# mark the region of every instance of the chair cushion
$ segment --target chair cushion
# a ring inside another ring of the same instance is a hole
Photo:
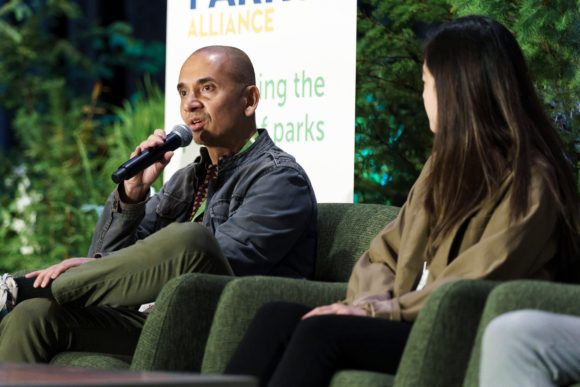
[[[87,368],[108,369],[128,369],[130,365],[131,360],[130,356],[115,355],[111,354],[87,352],[81,352],[70,351],[66,352],[62,352],[53,357],[51,361],[51,364],[66,366]]]
[[[131,368],[134,370],[193,371],[199,372],[208,333],[213,320],[214,312],[223,288],[236,277],[202,273],[188,273],[173,279],[164,286],[156,301],[156,305],[148,316],[138,342]]]
[[[420,312],[409,337],[396,375],[395,386],[400,387],[428,386],[435,387],[460,386],[463,380],[482,311],[488,295],[498,282],[487,281],[459,280],[442,285],[431,294],[427,302]]]
[[[389,387],[393,385],[394,381],[394,376],[392,375],[375,372],[352,370],[345,370],[335,373],[331,381],[330,387]]]

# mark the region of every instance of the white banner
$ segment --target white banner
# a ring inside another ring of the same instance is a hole
[[[257,126],[267,129],[276,144],[294,156],[307,172],[312,182],[319,202],[352,202],[354,181],[355,70],[356,50],[356,0],[168,0],[165,127],[168,131],[176,124],[182,122],[179,112],[179,100],[176,87],[181,65],[194,50],[207,45],[226,45],[238,47],[249,55],[255,67],[257,85],[262,96],[257,112]],[[183,152],[178,152],[166,170],[165,180],[177,169],[190,162],[199,152],[193,144]]]

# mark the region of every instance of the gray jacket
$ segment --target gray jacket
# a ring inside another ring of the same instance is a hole
[[[250,275],[255,274],[307,278],[312,275],[316,248],[316,233],[317,213],[315,196],[309,180],[305,172],[293,157],[276,146],[265,130],[260,129],[258,139],[248,150],[218,162],[219,177],[209,184],[203,223],[213,233],[236,275]],[[199,157],[192,163],[176,172],[157,194],[143,202],[135,204],[122,203],[117,189],[110,194],[96,228],[88,256],[101,256],[131,245],[173,222],[189,222],[196,189],[203,179],[206,162],[209,158],[206,148],[201,148]]]

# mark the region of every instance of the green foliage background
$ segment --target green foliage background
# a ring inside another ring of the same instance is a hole
[[[11,125],[18,145],[0,156],[0,272],[45,266],[67,257],[86,255],[97,216],[98,205],[102,204],[113,187],[110,177],[111,171],[124,161],[138,143],[155,129],[163,126],[164,97],[161,91],[144,76],[142,89],[122,106],[108,106],[101,102],[103,94],[103,81],[112,77],[112,66],[128,66],[145,74],[161,70],[164,56],[164,44],[145,44],[132,38],[130,26],[117,22],[108,26],[96,26],[84,19],[74,0],[30,1],[12,0],[0,7],[0,105],[12,115]],[[64,19],[77,19],[85,28],[71,40],[62,39],[53,33],[52,26]],[[85,56],[78,46],[95,53],[97,60]],[[83,84],[94,85],[85,91],[76,86]]]
[[[428,155],[432,140],[421,97],[422,91],[421,69],[422,63],[422,47],[418,31],[432,24],[447,20],[451,17],[450,8],[446,1],[434,0],[427,2],[368,0],[359,1],[357,51],[356,143],[355,156],[355,201],[401,205]]]
[[[570,158],[577,170],[580,166],[580,2],[576,0],[439,0],[418,1],[397,0],[358,0],[356,137],[355,172],[355,201],[402,205],[428,154],[432,139],[424,112],[421,97],[422,40],[429,27],[459,16],[474,15],[490,16],[506,25],[515,35],[525,54],[539,92],[556,123]]]
[[[162,43],[145,44],[133,38],[131,28],[122,22],[98,27],[85,20],[73,0],[11,0],[0,7],[0,105],[13,116],[11,126],[18,139],[17,147],[0,156],[0,272],[45,266],[70,256],[84,255],[88,249],[99,206],[113,188],[109,175],[153,129],[163,125],[163,93],[145,76],[163,67],[164,47]],[[580,20],[578,0],[358,0],[355,186],[355,201],[401,205],[430,151],[432,138],[422,104],[421,93],[422,42],[429,28],[457,16],[472,14],[489,15],[502,22],[513,31],[525,52],[538,88],[566,144],[572,162],[580,166]],[[111,66],[130,66],[144,74],[142,88],[121,106],[108,106],[102,102],[102,81],[111,77]],[[51,26],[65,19],[81,20],[85,28],[73,39],[64,40],[51,33]],[[77,47],[88,47],[97,54],[97,60],[85,56]],[[79,82],[93,85],[89,92],[75,87]]]

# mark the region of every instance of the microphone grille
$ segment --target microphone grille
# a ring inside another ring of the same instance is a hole
[[[181,141],[181,147],[183,147],[187,146],[191,143],[192,139],[192,135],[191,130],[187,125],[183,124],[178,124],[180,125],[175,125],[172,130],[176,134],[180,137]]]

